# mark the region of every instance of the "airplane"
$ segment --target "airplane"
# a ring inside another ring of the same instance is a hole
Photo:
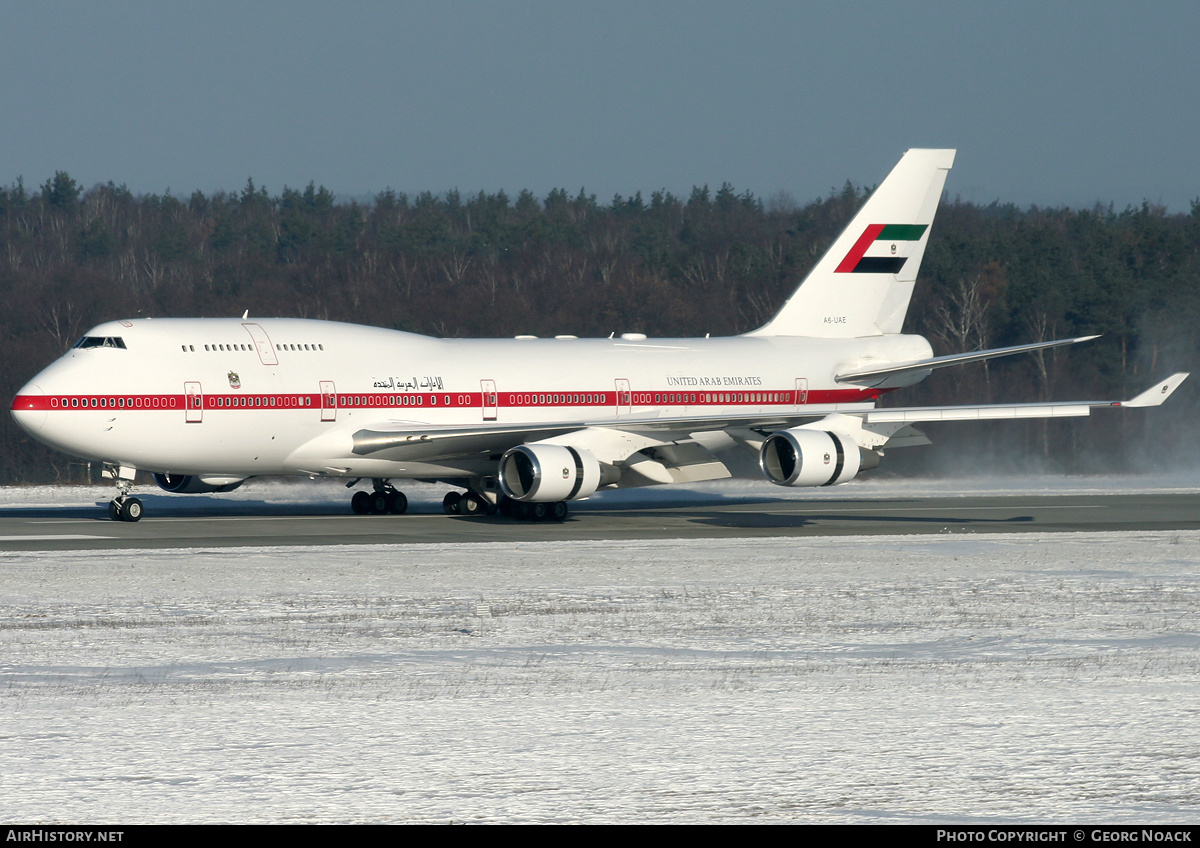
[[[569,503],[602,489],[711,480],[731,476],[720,456],[727,450],[752,449],[767,480],[785,487],[843,484],[879,463],[885,449],[930,443],[916,425],[923,422],[1085,416],[1095,407],[1157,407],[1189,376],[1176,372],[1131,400],[882,408],[875,404],[884,393],[917,383],[939,368],[1087,341],[1090,336],[938,356],[925,338],[901,330],[955,149],[914,149],[907,152],[773,318],[755,330],[733,337],[654,339],[633,332],[610,338],[443,339],[346,323],[295,319],[136,319],[101,323],[22,388],[11,404],[12,416],[32,437],[71,455],[102,462],[117,491],[108,508],[112,520],[138,521],[144,506],[131,492],[137,470],[152,472],[158,487],[176,493],[225,492],[256,476],[332,477],[373,483],[350,498],[355,514],[404,513],[408,501],[394,480],[440,481],[455,487],[442,502],[447,513],[469,516],[501,512],[518,519],[565,520]]]

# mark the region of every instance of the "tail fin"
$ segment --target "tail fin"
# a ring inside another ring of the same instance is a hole
[[[907,152],[772,320],[747,336],[801,336],[843,338],[900,333],[947,173],[953,164],[956,150],[914,149]]]

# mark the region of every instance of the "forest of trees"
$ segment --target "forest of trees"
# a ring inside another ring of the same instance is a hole
[[[1,393],[6,400],[95,323],[119,317],[293,316],[365,323],[448,337],[575,334],[595,337],[635,330],[656,337],[736,334],[762,324],[791,292],[861,204],[867,191],[850,185],[803,206],[782,195],[766,201],[728,186],[695,188],[687,198],[663,192],[600,201],[583,191],[531,195],[381,192],[370,202],[340,202],[324,187],[285,188],[276,196],[251,181],[238,193],[138,195],[111,183],[86,189],[61,171],[33,190],[21,180],[0,189]],[[1162,208],[1027,209],[946,201],[939,210],[905,330],[929,337],[937,354],[1097,333],[1104,338],[1078,347],[938,372],[923,384],[888,397],[889,404],[1125,397],[1164,375],[1196,366],[1200,302],[1200,199],[1188,214],[1167,214]],[[1193,379],[1163,410],[1094,415],[1092,419],[930,428],[937,447],[914,449],[894,470],[958,459],[966,469],[988,462],[1008,470],[1126,470],[1189,463],[1198,393]],[[35,444],[5,415],[0,426],[0,484],[82,479],[87,467]]]

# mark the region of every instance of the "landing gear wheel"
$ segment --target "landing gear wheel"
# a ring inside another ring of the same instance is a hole
[[[443,500],[443,511],[448,515],[454,515],[459,514],[459,506],[462,496],[459,492],[451,491],[446,494]]]
[[[119,511],[121,520],[129,522],[135,522],[139,521],[143,513],[143,506],[139,499],[131,497],[126,499],[119,505]]]
[[[368,495],[368,506],[370,514],[381,515],[388,513],[389,499],[387,492],[377,491]]]
[[[485,512],[485,502],[476,495],[472,493],[468,493],[460,498],[458,502],[458,511],[460,515],[471,517],[477,516]]]
[[[517,501],[512,506],[512,511],[513,515],[517,520],[524,521],[530,520],[533,516],[533,505],[525,502]]]
[[[392,514],[400,515],[406,512],[408,505],[408,498],[401,492],[397,491],[387,492],[387,511]]]
[[[351,507],[353,512],[358,515],[364,515],[369,514],[370,506],[370,496],[367,492],[359,491],[354,494],[351,501]]]
[[[561,522],[565,520],[569,512],[568,505],[564,502],[557,502],[551,505],[549,518],[554,521]]]
[[[545,520],[549,511],[548,504],[539,502],[531,504],[531,516],[532,520],[540,521]]]
[[[115,500],[109,502],[108,507],[108,514],[111,521],[119,521],[123,520],[120,514],[120,504]]]

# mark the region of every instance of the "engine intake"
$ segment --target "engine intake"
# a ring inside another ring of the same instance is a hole
[[[601,483],[601,467],[594,455],[585,449],[553,444],[519,445],[507,451],[500,460],[498,471],[499,484],[505,495],[517,501],[532,502],[552,502],[585,498],[593,494]]]
[[[854,441],[842,434],[811,429],[794,428],[774,433],[765,440],[760,451],[759,465],[767,479],[779,485],[793,487],[823,486],[846,482],[854,478],[862,467],[860,449]]]
[[[185,475],[166,473],[155,473],[153,477],[155,482],[161,489],[174,493],[209,493],[228,492],[237,488],[243,483],[244,479],[228,477]]]

